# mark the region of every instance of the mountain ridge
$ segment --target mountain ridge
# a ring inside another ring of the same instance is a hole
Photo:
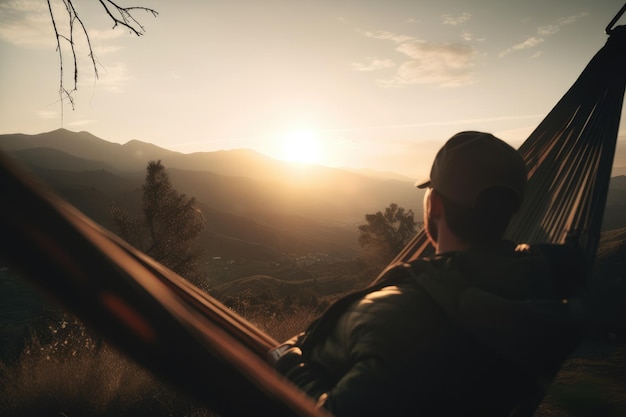
[[[64,170],[81,170],[76,167],[89,167],[93,169],[104,169],[122,175],[126,172],[143,172],[148,160],[161,160],[164,166],[175,176],[190,178],[190,172],[210,172],[223,177],[233,177],[220,181],[216,189],[223,191],[229,181],[233,184],[248,183],[250,192],[255,193],[254,189],[274,189],[271,199],[282,200],[287,204],[296,200],[295,195],[308,200],[324,201],[337,209],[340,217],[356,219],[366,213],[359,208],[381,210],[392,202],[407,208],[413,208],[416,212],[421,211],[421,196],[412,186],[412,181],[369,176],[360,173],[322,166],[300,166],[273,159],[260,153],[246,149],[185,154],[170,151],[142,141],[132,140],[123,145],[112,143],[96,137],[87,132],[76,133],[61,129],[50,132],[36,135],[0,135],[0,149],[10,153],[17,153],[18,158],[26,152],[35,153],[35,149],[41,148],[41,154],[45,148],[68,153],[67,160],[74,159],[73,164],[65,163],[54,165],[52,159],[42,164],[43,157],[30,155],[27,163],[36,164],[44,168]],[[184,189],[185,194],[193,195],[201,191],[197,189]],[[74,158],[86,159],[81,166]],[[392,199],[381,204],[381,199]],[[196,177],[209,175],[197,173]],[[353,210],[347,209],[352,204]]]
[[[75,157],[90,160],[104,160],[118,170],[127,171],[136,171],[144,168],[146,159],[157,160],[177,153],[154,145],[139,141],[132,141],[131,145],[127,146],[120,144],[106,141],[86,131],[73,132],[63,128],[51,131],[34,135],[14,134],[0,135],[0,149],[7,151],[16,151],[35,148],[51,148],[65,152]],[[141,148],[136,147],[138,143],[144,144]],[[128,152],[130,148],[133,152]]]
[[[353,175],[357,178],[365,178],[383,180],[413,181],[413,179],[399,174],[368,169],[336,168],[319,165],[305,165],[279,160],[253,150],[244,148],[206,152],[183,153],[172,151],[142,140],[132,139],[123,144],[106,141],[86,131],[74,132],[64,129],[57,129],[52,131],[33,135],[19,134],[0,134],[0,150],[11,152],[37,148],[49,148],[65,152],[72,156],[95,161],[105,159],[112,169],[122,171],[134,171],[143,170],[148,160],[161,160],[165,167],[190,170],[209,171],[228,176],[250,176],[248,171],[252,170],[258,180],[287,180],[302,181],[308,178],[332,177],[338,173],[346,176]],[[248,168],[243,171],[242,166]]]
[[[317,166],[296,166],[247,149],[186,154],[170,151],[144,141],[132,140],[123,145],[105,141],[87,132],[73,132],[61,129],[36,135],[13,134],[0,136],[0,149],[17,159],[62,196],[105,227],[114,229],[106,209],[112,201],[136,215],[140,212],[141,189],[148,160],[161,160],[178,192],[195,197],[209,223],[203,241],[215,256],[234,256],[239,249],[248,256],[277,260],[286,252],[303,253],[327,250],[341,257],[349,257],[359,253],[357,225],[364,223],[364,214],[383,210],[392,202],[414,211],[416,220],[420,220],[423,191],[415,189],[412,179],[388,178],[375,172],[370,176],[350,170]],[[626,176],[616,176],[611,179],[603,230],[626,227]]]
[[[58,194],[101,225],[115,232],[115,227],[109,214],[108,208],[113,202],[133,215],[140,215],[142,187],[147,161],[160,159],[167,170],[173,186],[180,192],[195,198],[208,224],[200,238],[200,243],[207,252],[206,266],[215,278],[244,276],[249,272],[276,272],[274,265],[310,253],[327,253],[330,258],[352,259],[359,254],[357,225],[364,222],[364,214],[383,209],[391,203],[421,205],[421,198],[410,182],[375,178],[331,168],[310,166],[298,167],[246,149],[188,155],[170,152],[145,142],[133,140],[123,145],[110,143],[85,132],[77,133],[57,129],[47,134],[31,135],[0,135],[0,149],[17,160]],[[233,264],[223,265],[211,258],[238,260]]]

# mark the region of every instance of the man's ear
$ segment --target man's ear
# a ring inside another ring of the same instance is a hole
[[[443,214],[443,201],[441,196],[436,190],[432,189],[429,196],[430,212],[431,218],[436,219],[440,219]]]

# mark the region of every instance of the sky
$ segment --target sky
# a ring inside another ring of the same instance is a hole
[[[115,27],[98,0],[75,0],[76,12],[88,31],[96,62],[97,79],[80,26],[74,32],[79,74],[73,105],[59,99],[59,56],[46,0],[0,0],[0,133],[36,134],[62,128],[89,132],[107,141],[122,143],[135,139],[183,153],[249,148],[276,158],[341,167],[366,168],[395,172],[416,179],[426,174],[438,148],[454,133],[464,130],[489,131],[517,148],[559,100],[606,41],[605,28],[623,5],[623,0],[314,0],[202,0],[118,0],[120,6],[146,6],[159,12],[157,16],[138,9],[133,14],[146,31],[139,38],[120,26]],[[59,31],[69,37],[61,0],[50,0]],[[62,39],[66,89],[73,86],[71,53]]]

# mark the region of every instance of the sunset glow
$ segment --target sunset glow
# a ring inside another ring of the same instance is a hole
[[[282,143],[282,148],[280,158],[290,162],[305,163],[309,164],[320,162],[321,152],[321,147],[317,135],[311,130],[304,129],[288,132],[284,137]]]
[[[487,130],[516,147],[523,142],[570,87],[608,38],[603,29],[622,7],[625,0],[595,0],[535,2],[499,2],[495,0],[410,2],[395,0],[384,2],[262,2],[246,0],[231,2],[154,0],[140,3],[158,11],[158,16],[136,14],[145,32],[140,38],[111,25],[99,2],[80,2],[79,14],[88,27],[97,65],[97,80],[82,31],[71,40],[78,46],[78,76],[74,104],[59,100],[59,59],[46,1],[0,1],[0,54],[4,59],[0,82],[0,133],[40,134],[63,127],[73,132],[85,131],[107,140],[122,144],[135,139],[183,153],[249,149],[293,163],[382,170],[417,178],[427,175],[431,161],[443,142],[460,130]],[[71,53],[64,52],[66,88],[73,89]],[[62,2],[54,1],[61,8],[58,23],[64,39],[70,39]],[[626,162],[617,155],[616,163],[622,167]],[[626,120],[626,105],[621,118]]]

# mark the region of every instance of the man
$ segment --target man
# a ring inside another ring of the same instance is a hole
[[[325,408],[338,416],[490,416],[529,415],[537,406],[561,365],[579,342],[578,324],[572,313],[571,292],[562,288],[558,268],[533,248],[522,250],[501,238],[509,222],[522,203],[527,177],[525,165],[517,151],[493,135],[479,132],[461,132],[450,139],[437,154],[428,179],[417,184],[417,188],[426,188],[424,200],[424,218],[427,234],[435,248],[436,256],[389,268],[372,287],[338,301],[303,334],[284,344],[276,368]]]

